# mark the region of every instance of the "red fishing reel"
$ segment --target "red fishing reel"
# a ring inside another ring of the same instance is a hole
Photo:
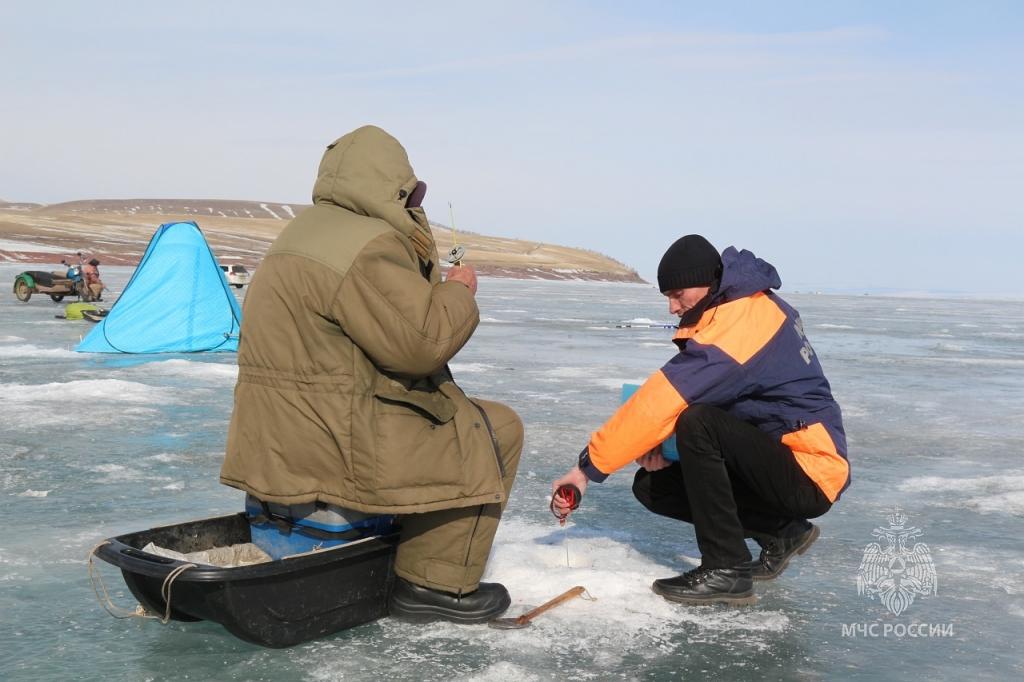
[[[552,513],[559,521],[563,525],[570,512],[576,510],[579,506],[582,496],[582,494],[578,487],[572,484],[564,484],[554,492],[549,506]],[[569,510],[563,513],[556,509],[556,502],[560,497],[563,502],[569,505]]]

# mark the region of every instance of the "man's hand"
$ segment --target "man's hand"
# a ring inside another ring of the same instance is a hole
[[[659,444],[650,451],[635,460],[640,467],[650,472],[661,470],[671,465],[671,463],[663,457],[661,445]]]
[[[584,473],[576,465],[563,476],[552,483],[552,495],[563,485],[568,484],[574,485],[579,489],[581,498],[584,495],[589,481]],[[567,517],[571,511],[570,504],[559,496],[555,496],[553,503],[553,509],[563,517]]]
[[[475,271],[471,266],[463,265],[454,265],[448,269],[446,276],[445,281],[454,281],[459,282],[468,287],[475,297],[477,290],[477,277]]]

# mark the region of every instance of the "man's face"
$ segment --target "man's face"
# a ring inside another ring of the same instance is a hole
[[[664,294],[668,298],[670,314],[680,317],[692,308],[711,291],[709,286],[670,290]]]

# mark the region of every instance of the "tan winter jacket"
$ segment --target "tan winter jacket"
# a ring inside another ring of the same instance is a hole
[[[423,209],[406,209],[406,197],[418,183],[402,146],[383,130],[367,125],[330,144],[321,163],[311,206],[290,222],[275,241],[257,271],[246,296],[238,356],[239,373],[221,481],[268,501],[292,504],[318,500],[366,512],[409,513],[503,501],[500,463],[485,415],[451,379],[445,365],[469,339],[480,318],[471,290],[457,282],[441,283],[434,242]]]

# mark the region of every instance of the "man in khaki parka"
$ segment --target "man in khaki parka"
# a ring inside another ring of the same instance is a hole
[[[468,340],[479,322],[475,275],[469,266],[453,267],[442,283],[433,236],[420,203],[426,185],[418,181],[399,142],[378,127],[364,126],[333,142],[323,156],[313,194],[314,204],[291,221],[272,244],[251,283],[245,301],[238,356],[239,374],[221,481],[268,502],[291,505],[318,501],[368,513],[401,514],[402,531],[395,566],[398,578],[390,603],[391,613],[416,620],[439,618],[462,622],[483,622],[501,614],[511,602],[507,590],[498,583],[479,583],[518,465],[524,430],[515,412],[501,404],[468,398],[452,379],[446,364]]]

